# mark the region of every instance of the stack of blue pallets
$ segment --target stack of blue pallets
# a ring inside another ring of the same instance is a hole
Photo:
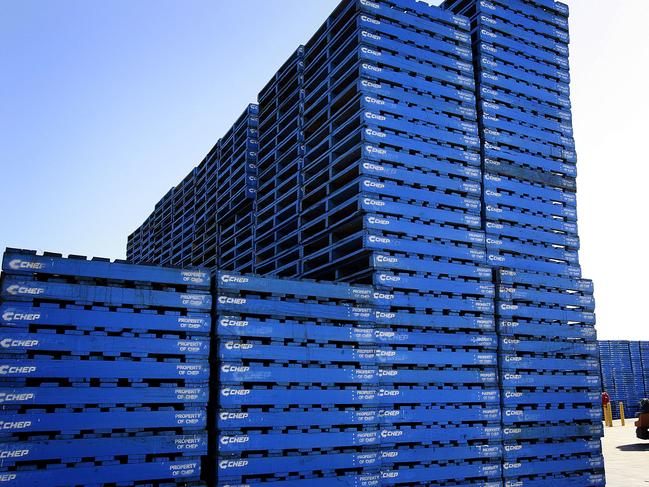
[[[579,265],[576,204],[576,156],[571,123],[568,52],[568,8],[551,0],[447,0],[444,7],[471,18],[482,148],[484,224],[489,264],[496,268],[498,329],[501,349],[501,389],[505,454],[503,469],[506,485],[604,485],[603,462],[600,446],[601,422],[600,394],[592,282],[582,279]]]
[[[259,274],[296,276],[301,274],[301,255],[298,236],[299,215],[301,203],[301,172],[303,167],[305,151],[303,125],[304,91],[304,46],[300,46],[279,70],[259,94],[259,154],[258,169],[259,187],[256,204],[255,247],[255,272]]]
[[[258,136],[258,105],[251,104],[219,143],[219,160],[217,172],[218,189],[216,218],[218,229],[219,268],[248,272],[253,270],[254,202],[257,191],[257,165],[259,145]]]
[[[644,388],[645,393],[644,396],[649,398],[649,341],[640,342],[640,347],[641,361],[643,370]]]
[[[306,148],[300,228],[304,277],[372,283],[375,252],[433,259],[439,257],[474,262],[484,258],[484,236],[480,231],[480,198],[479,143],[476,120],[473,73],[467,20],[411,0],[373,2],[344,1],[306,45],[304,128]]]
[[[179,185],[174,188],[157,204],[153,213],[128,239],[127,258],[129,262],[149,264],[181,266],[202,266],[214,271],[218,268],[238,270],[244,272],[252,271],[254,264],[253,242],[255,223],[255,200],[257,192],[258,124],[258,106],[251,103],[223,138],[218,141],[198,167],[194,168]]]
[[[2,327],[0,369],[1,478],[10,485],[61,485],[120,484],[192,485],[200,480],[200,457],[207,452],[206,418],[208,397],[210,309],[209,274],[199,270],[183,271],[73,256],[64,258],[56,254],[39,255],[31,251],[8,249],[3,258],[0,294],[0,323]]]
[[[506,486],[567,485],[602,485],[600,379],[595,329],[593,283],[581,277],[576,208],[576,163],[569,98],[567,6],[550,0],[447,0],[444,10],[413,0],[344,0],[303,48],[299,47],[259,95],[258,193],[254,206],[254,232],[249,211],[226,216],[229,207],[240,204],[238,178],[219,173],[216,184],[216,219],[220,268],[271,275],[340,281],[371,286],[373,319],[347,318],[348,330],[383,329],[403,336],[398,343],[373,343],[383,359],[343,364],[356,368],[391,366],[389,386],[397,401],[414,396],[415,423],[398,423],[395,430],[437,431],[428,437],[436,446],[445,445],[443,419],[431,419],[430,411],[457,409],[460,418],[479,418],[480,428],[469,422],[471,433],[457,449],[433,452],[418,441],[394,444],[397,450],[408,444],[418,452],[358,467],[357,457],[338,457],[349,452],[334,450],[344,479],[378,473],[381,484],[449,483],[482,484],[503,478]],[[305,451],[250,449],[241,438],[238,448],[213,460],[225,464],[227,483],[281,479],[286,482],[332,475],[318,472],[308,441]],[[318,296],[292,295],[266,280],[267,290],[244,288],[261,278],[241,277],[223,287],[227,304],[254,302],[260,306],[233,313],[233,323],[246,323],[245,314],[278,324],[297,319],[283,310],[270,315],[267,303],[290,303],[293,314]],[[278,347],[289,355],[302,348],[270,338],[242,335],[245,345]],[[262,470],[280,457],[310,457],[297,471]],[[217,166],[242,175],[241,158],[226,154],[220,144]],[[271,368],[285,365],[263,350],[252,361]],[[300,335],[304,348],[329,348],[331,342],[319,335],[312,342]],[[362,455],[388,445],[381,441],[350,452]],[[331,308],[353,305],[324,295],[320,296]],[[323,388],[323,384],[306,381],[285,387]],[[491,411],[495,404],[503,414],[482,417],[475,410]],[[323,424],[286,426],[285,434]],[[380,423],[371,426],[391,438],[390,428]],[[133,243],[128,257],[144,255]],[[154,237],[148,247],[169,247]],[[270,390],[268,380],[248,385]],[[192,264],[202,263],[194,244]],[[361,381],[353,384],[359,391],[372,385]],[[243,358],[233,367],[250,367]],[[263,424],[251,429],[262,437]],[[246,436],[242,425],[233,437]],[[485,375],[476,384],[478,369]]]
[[[216,403],[216,432],[213,458],[219,485],[246,485],[272,481],[280,485],[448,485],[500,485],[501,432],[496,367],[496,338],[491,327],[486,333],[474,318],[449,316],[409,318],[407,314],[384,311],[392,300],[388,293],[365,286],[259,277],[219,272],[216,281],[216,328],[218,387],[213,396]]]
[[[642,398],[649,397],[649,390],[647,378],[649,378],[649,342],[627,341],[598,341],[603,386],[604,390],[608,392],[611,398],[614,417],[620,417],[619,402],[624,403],[625,415],[630,416],[635,415],[639,409],[639,403]]]

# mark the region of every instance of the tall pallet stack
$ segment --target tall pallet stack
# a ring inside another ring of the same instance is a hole
[[[384,310],[392,299],[383,291],[345,284],[265,278],[218,272],[216,283],[216,353],[214,367],[218,370],[217,389],[213,395],[216,406],[212,459],[218,485],[248,485],[272,481],[278,486],[437,485],[500,485],[500,429],[495,364],[496,336],[480,333],[451,333],[426,330],[434,318],[408,319],[396,325],[394,316]]]
[[[580,278],[576,216],[576,159],[570,113],[568,47],[568,8],[551,0],[446,0],[445,8],[471,18],[482,146],[484,225],[487,235],[488,263],[496,269],[498,328],[501,351],[501,387],[505,456],[503,461],[505,485],[605,485],[599,437],[601,433],[598,367],[592,282]]]
[[[257,192],[257,166],[259,146],[258,131],[259,122],[257,105],[251,103],[219,143],[219,160],[217,174],[218,181],[216,219],[218,227],[218,266],[222,269],[230,269],[242,272],[251,272],[253,268],[253,242],[255,218],[254,209],[254,202]]]
[[[200,484],[201,456],[207,453],[207,403],[208,399],[210,310],[209,276],[206,272],[139,266],[105,260],[52,254],[38,255],[34,252],[8,249],[4,256],[0,292],[0,316],[2,352],[0,359],[1,436],[0,447],[0,479],[8,485],[33,486],[86,485],[194,485]]]
[[[649,397],[649,342],[627,341],[598,341],[603,388],[611,398],[614,417],[620,417],[619,402],[623,402],[626,416],[635,415],[639,409],[639,403],[642,398]]]
[[[219,249],[218,243],[217,204],[218,170],[220,152],[219,147],[219,142],[217,142],[196,169],[195,211],[194,222],[194,230],[191,247],[191,260],[177,264],[184,266],[197,266],[212,270],[218,265]]]
[[[474,85],[467,21],[422,3],[408,0],[375,2],[344,1],[306,45],[304,127],[306,148],[300,233],[304,277],[373,283],[376,251],[434,258],[440,255],[465,261],[480,260],[484,255],[484,234],[471,232],[480,226],[479,144],[473,91]]]
[[[299,218],[302,199],[302,172],[305,151],[303,125],[304,93],[304,46],[300,46],[279,70],[259,94],[259,141],[260,145],[258,167],[259,188],[256,201],[255,248],[255,272],[264,275],[297,276],[301,274],[301,250],[299,244]]]

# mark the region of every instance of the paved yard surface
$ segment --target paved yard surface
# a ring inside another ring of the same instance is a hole
[[[632,418],[624,428],[619,425],[619,421],[614,421],[614,428],[605,428],[605,436],[603,440],[603,448],[605,461],[607,482],[607,487],[649,487],[649,441],[643,441],[636,438],[635,433],[635,428]]]

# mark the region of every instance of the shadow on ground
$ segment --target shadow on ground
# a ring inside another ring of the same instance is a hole
[[[621,451],[628,451],[649,452],[649,442],[644,442],[646,443],[641,443],[617,446],[617,449]]]

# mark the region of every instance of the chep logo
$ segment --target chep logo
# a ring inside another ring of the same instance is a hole
[[[13,284],[7,288],[7,292],[12,295],[39,295],[44,293],[45,291],[43,288],[22,286],[17,284]]]
[[[12,285],[7,288],[7,292],[12,295],[17,295],[20,287],[17,285]]]
[[[45,264],[41,263],[24,261],[20,259],[13,259],[8,263],[10,270],[23,270],[27,269],[32,270],[39,270],[44,268]]]

